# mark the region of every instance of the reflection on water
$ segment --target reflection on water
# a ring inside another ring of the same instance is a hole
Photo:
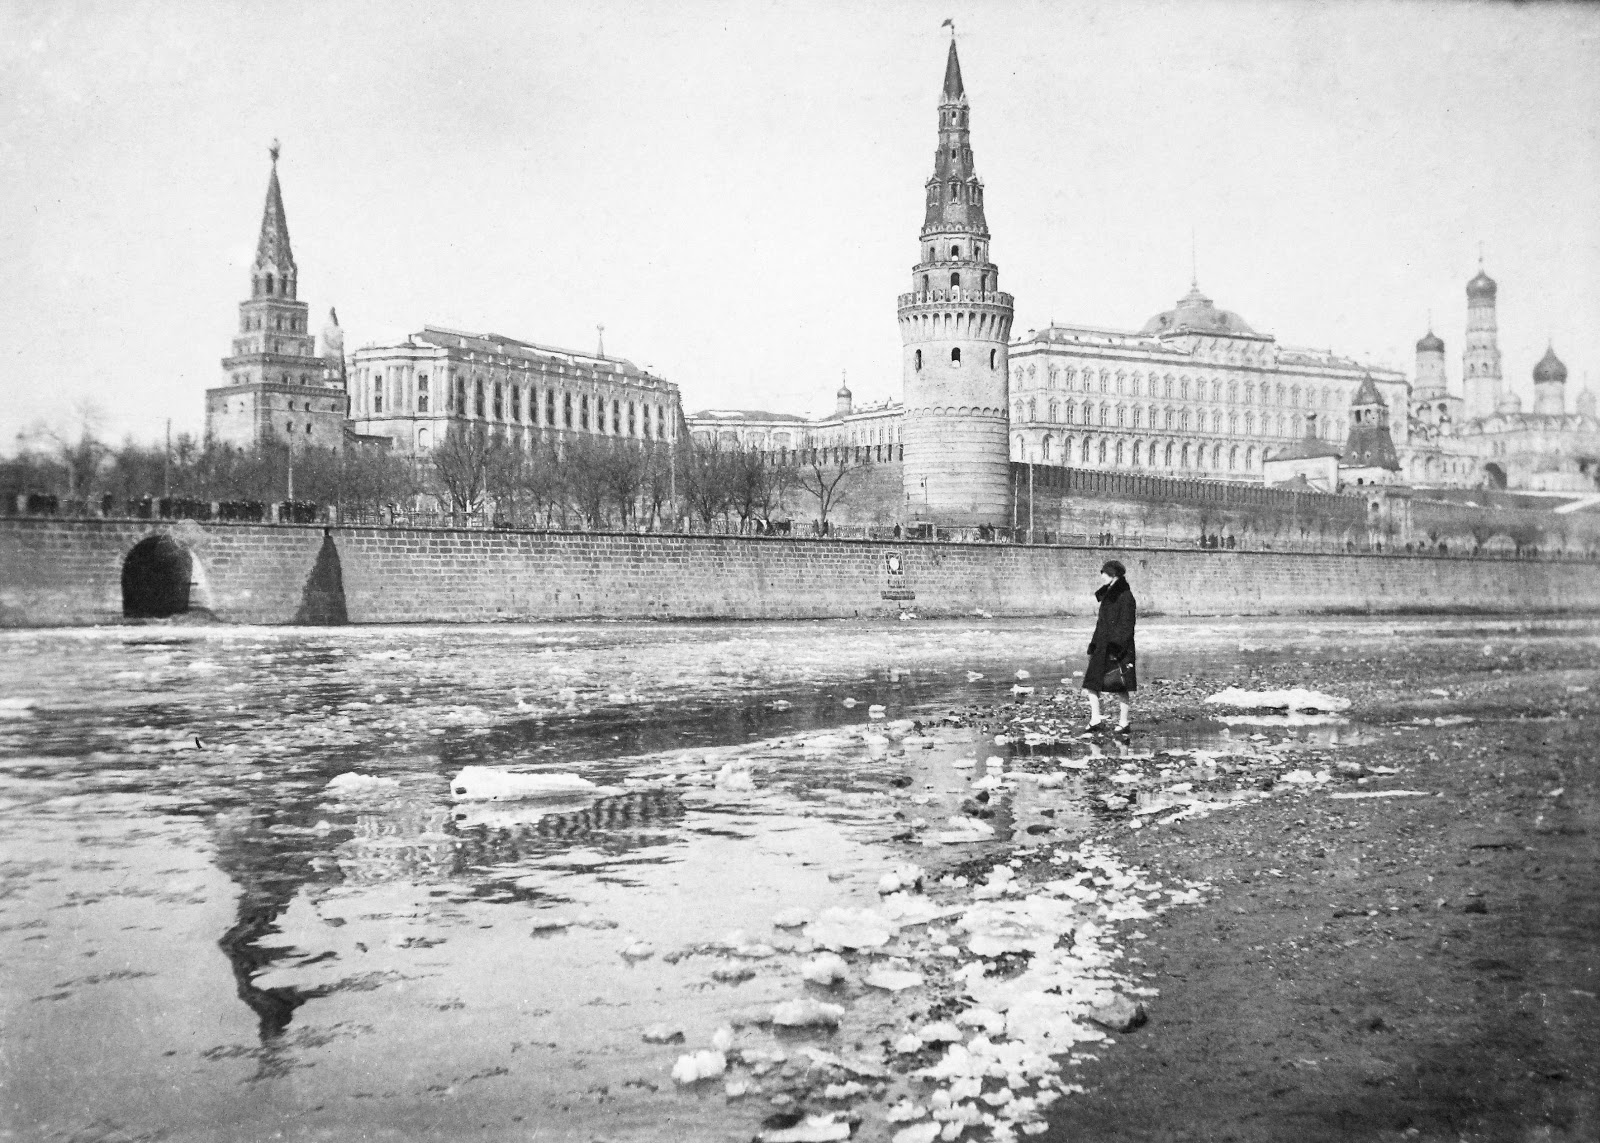
[[[796,995],[798,959],[769,920],[784,908],[875,904],[877,878],[898,861],[939,857],[905,844],[913,818],[937,823],[970,807],[974,771],[956,763],[997,753],[1052,758],[1213,747],[1225,735],[1264,733],[1325,742],[1350,727],[1225,727],[1212,719],[1161,727],[1124,745],[1063,741],[1003,748],[935,718],[955,704],[1008,702],[1017,669],[1028,669],[1039,702],[1070,676],[1060,648],[1080,648],[1088,631],[1020,621],[875,625],[841,623],[303,630],[144,628],[0,635],[0,804],[7,841],[0,877],[11,1130],[70,1137],[92,1123],[179,1139],[311,1138],[371,1131],[421,1138],[524,1138],[536,1119],[543,1139],[656,1138],[667,1120],[683,1138],[748,1138],[769,1106],[678,1090],[666,1077],[676,1051],[641,1041],[641,1028],[669,1022],[700,1044],[735,1012]],[[1141,634],[1149,676],[1228,670],[1247,636],[1252,662],[1337,658],[1394,638],[1395,621],[1325,623],[1149,623]],[[1068,841],[1087,820],[1078,777],[1053,790],[1024,781],[987,804],[996,842]],[[464,765],[514,765],[579,775],[619,793],[522,803],[453,802],[448,780]],[[1415,638],[1532,639],[1542,633],[1478,620],[1452,629],[1432,620]],[[717,942],[739,930],[775,952],[727,973]],[[868,993],[850,996],[853,1035],[868,1033],[889,1002]],[[730,763],[751,775],[751,790],[717,788],[715,775]],[[924,719],[909,740],[880,734],[885,721]]]

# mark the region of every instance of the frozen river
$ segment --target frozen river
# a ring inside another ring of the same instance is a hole
[[[862,1117],[854,1138],[890,1138],[881,1109],[905,1093],[877,1062],[895,1039],[941,1016],[924,996],[850,981],[824,991],[799,975],[827,940],[820,930],[773,926],[774,917],[880,908],[880,878],[906,861],[954,862],[1006,841],[1068,845],[1087,819],[1071,783],[991,782],[994,836],[951,837],[937,851],[909,843],[910,822],[958,819],[990,757],[1026,751],[936,724],[942,710],[1009,697],[1020,669],[1042,693],[1069,679],[1089,632],[1084,624],[974,620],[969,622],[597,625],[303,629],[148,627],[0,634],[0,811],[4,811],[0,946],[5,1137],[81,1139],[751,1139],[823,1052],[845,1061],[831,1107]],[[1149,621],[1140,631],[1146,678],[1234,661],[1244,639],[1264,657],[1353,656],[1403,626],[1417,637],[1452,638],[1447,621]],[[459,801],[451,778],[471,766],[517,767],[594,782],[591,791],[521,802]],[[881,951],[891,973],[955,952],[941,917],[904,917]],[[838,1028],[779,1028],[748,1015],[805,996],[839,1004]],[[743,1062],[709,1083],[677,1084],[670,1074],[681,1054],[720,1049]],[[1111,978],[1091,925],[1069,951],[1090,976]],[[1188,728],[1146,741],[1145,746],[1201,741],[1216,727]],[[1083,880],[1123,887],[1109,866]]]

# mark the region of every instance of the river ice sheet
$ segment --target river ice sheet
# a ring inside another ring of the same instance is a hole
[[[669,1078],[680,1053],[708,1049],[730,1023],[748,1057],[781,1056],[792,1071],[803,1047],[847,1053],[906,1033],[916,996],[852,981],[825,993],[801,978],[809,943],[771,920],[781,912],[877,909],[881,877],[916,854],[891,840],[911,813],[949,819],[999,748],[964,731],[933,731],[908,746],[884,723],[1007,695],[1019,669],[1042,691],[1070,679],[1088,632],[1084,623],[980,622],[355,628],[333,630],[149,627],[0,635],[0,778],[5,1129],[16,1137],[331,1138],[749,1139],[773,1103],[708,1082],[685,1087]],[[1439,621],[1152,623],[1142,635],[1148,678],[1231,655],[1245,641],[1259,655],[1342,655],[1404,627],[1418,637],[1447,637]],[[448,780],[474,764],[578,775],[616,792],[511,803],[457,802]],[[992,821],[1002,841],[1050,807],[1058,841],[1085,819],[1066,784],[1017,783]],[[773,1030],[740,1017],[808,994],[846,1008],[841,1029]],[[924,928],[890,949],[908,958],[883,970],[900,982],[942,935]],[[647,1042],[645,1030],[683,1033],[683,1045]],[[881,1118],[863,1125],[864,1137],[889,1137]]]

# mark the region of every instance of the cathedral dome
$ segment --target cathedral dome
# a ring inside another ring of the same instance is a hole
[[[1547,383],[1551,382],[1564,383],[1567,378],[1567,370],[1565,366],[1554,353],[1553,346],[1547,346],[1547,351],[1541,360],[1534,366],[1533,375],[1535,383]]]
[[[1190,333],[1255,336],[1255,331],[1235,313],[1220,309],[1199,291],[1197,284],[1192,284],[1191,289],[1177,304],[1175,308],[1158,314],[1149,320],[1139,332],[1157,336],[1179,333]]]
[[[1493,300],[1497,293],[1497,283],[1484,272],[1480,266],[1479,273],[1467,283],[1467,295],[1469,300],[1481,298]]]
[[[1426,335],[1416,343],[1416,352],[1421,353],[1425,352],[1438,353],[1445,353],[1445,343],[1430,330]]]

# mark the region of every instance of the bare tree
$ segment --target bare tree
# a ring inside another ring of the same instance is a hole
[[[728,510],[730,499],[729,481],[730,465],[729,454],[722,449],[719,442],[714,439],[710,441],[695,441],[681,451],[683,484],[680,491],[693,513],[699,517],[708,531],[716,518]]]
[[[842,461],[829,466],[814,452],[812,461],[797,472],[796,485],[818,501],[818,525],[826,529],[830,512],[845,500],[850,489],[846,486],[855,470]]]
[[[468,425],[457,422],[453,424],[432,451],[433,474],[449,498],[452,514],[458,516],[475,514],[482,509],[487,493],[487,466],[491,443],[486,429],[480,424]]]
[[[626,528],[631,519],[636,518],[638,502],[647,476],[649,461],[645,446],[635,440],[612,440],[605,456],[605,482],[607,490],[618,509],[620,526]]]

